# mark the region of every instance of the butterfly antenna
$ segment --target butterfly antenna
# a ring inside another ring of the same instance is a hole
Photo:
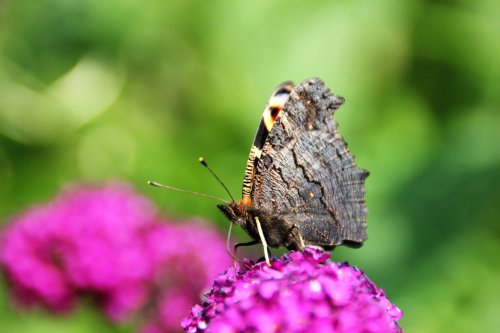
[[[226,203],[228,203],[228,201],[218,197],[211,195],[182,189],[177,188],[166,185],[161,184],[153,181],[148,181],[148,184],[152,186],[176,191],[181,192],[192,194],[213,199]]]
[[[216,179],[223,187],[233,202],[235,201],[233,197],[226,186],[221,180],[208,165],[203,157],[199,157],[199,161],[204,167],[208,169],[208,170]]]

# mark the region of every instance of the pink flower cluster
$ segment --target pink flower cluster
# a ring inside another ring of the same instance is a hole
[[[199,223],[194,222],[175,225],[169,225],[157,229],[148,235],[149,244],[154,246],[151,259],[157,269],[155,273],[154,285],[158,287],[154,307],[156,311],[152,318],[142,329],[140,333],[176,332],[180,330],[180,321],[194,304],[200,300],[203,293],[208,291],[212,280],[231,265],[232,261],[225,249],[226,245],[215,230]],[[167,288],[163,287],[166,283]]]
[[[184,222],[180,224],[160,221],[152,204],[145,198],[134,192],[132,188],[122,183],[112,183],[101,187],[85,186],[75,186],[63,192],[48,204],[34,207],[14,218],[7,224],[0,236],[0,265],[9,281],[15,298],[22,307],[41,304],[58,313],[69,311],[80,295],[89,295],[95,298],[108,317],[115,321],[125,320],[147,306],[150,312],[149,322],[144,325],[143,332],[170,332],[179,330],[179,322],[193,303],[197,302],[201,293],[211,279],[230,265],[231,261],[225,250],[225,242],[214,229],[199,221]]]
[[[216,333],[249,332],[247,333],[270,332],[306,333],[311,332],[338,333],[348,332],[381,333],[401,332],[397,322],[403,313],[386,298],[383,291],[379,289],[359,270],[345,263],[339,264],[329,261],[329,253],[307,248],[303,253],[299,252],[291,252],[281,258],[272,261],[272,267],[268,267],[264,262],[253,264],[247,271],[239,272],[234,269],[230,269],[216,278],[212,289],[202,306],[198,305],[192,308],[190,315],[181,322],[186,332],[193,333],[199,332]]]

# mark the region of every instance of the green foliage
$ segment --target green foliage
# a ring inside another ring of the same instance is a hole
[[[334,92],[347,98],[337,115],[340,128],[360,166],[372,172],[368,179],[369,241],[359,250],[337,249],[333,259],[346,260],[363,268],[376,284],[385,288],[390,299],[406,312],[402,324],[407,332],[492,331],[500,326],[496,313],[500,307],[498,258],[499,248],[500,196],[497,188],[500,180],[500,84],[499,1],[330,1],[300,2],[278,1],[139,1],[17,0],[0,4],[0,215],[3,220],[32,204],[47,200],[66,182],[126,178],[158,203],[167,214],[174,217],[203,216],[225,229],[228,224],[210,200],[148,187],[145,181],[152,179],[174,186],[226,197],[224,191],[196,161],[202,154],[235,195],[239,195],[245,160],[265,102],[277,83],[290,79],[296,82],[319,75]],[[43,312],[18,313],[9,306],[5,289],[0,293],[0,326],[2,332],[107,332],[115,329],[85,309],[58,321]]]

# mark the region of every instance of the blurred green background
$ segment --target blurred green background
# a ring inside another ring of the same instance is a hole
[[[401,322],[406,332],[491,332],[500,330],[500,193],[500,2],[494,0],[390,1],[238,1],[38,0],[8,0],[0,2],[0,216],[2,221],[31,204],[49,200],[65,182],[128,179],[172,217],[202,216],[225,230],[228,224],[211,200],[147,187],[146,180],[152,179],[175,186],[226,197],[222,188],[197,162],[198,156],[203,155],[235,195],[239,195],[245,162],[263,107],[275,86],[285,80],[299,81],[319,75],[333,91],[347,99],[335,117],[360,167],[368,169],[369,240],[360,250],[338,249],[332,254],[335,260],[348,260],[364,270],[406,314]],[[40,311],[17,312],[10,306],[4,282],[0,290],[0,332],[114,332],[118,330],[85,306],[62,320]],[[240,231],[238,239],[248,239]]]

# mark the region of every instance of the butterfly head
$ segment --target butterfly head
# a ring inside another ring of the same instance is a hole
[[[222,212],[226,217],[234,223],[242,227],[245,227],[248,216],[248,206],[244,204],[240,201],[234,202],[234,201],[227,204],[217,206]]]

